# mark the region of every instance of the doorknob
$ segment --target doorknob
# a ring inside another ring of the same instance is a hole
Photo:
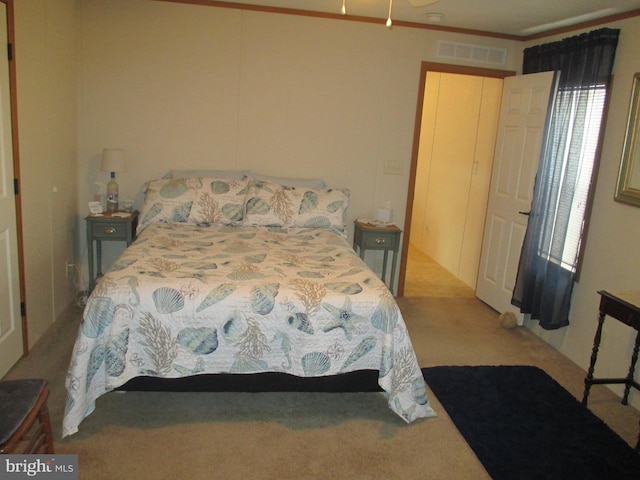
[[[528,212],[522,211],[517,212],[522,215],[529,216],[531,212],[532,211],[526,211]]]

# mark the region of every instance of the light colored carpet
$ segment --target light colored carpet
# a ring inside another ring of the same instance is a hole
[[[467,285],[461,280],[441,266],[430,257],[414,245],[410,243],[407,258],[404,292],[405,296],[410,297],[444,297],[475,298],[474,290]]]
[[[190,479],[209,478],[232,479],[459,479],[485,479],[489,477],[434,395],[430,399],[439,416],[407,425],[388,409],[381,394],[255,393],[166,393],[144,392],[111,393],[98,400],[96,410],[80,426],[80,432],[63,440],[59,438],[65,399],[63,383],[81,312],[73,306],[34,348],[29,356],[19,361],[5,378],[45,377],[50,380],[52,389],[49,404],[56,440],[56,452],[79,454],[79,479]],[[475,298],[423,298],[398,299],[422,367],[445,365],[516,364],[535,365],[542,368],[577,397],[581,399],[585,372],[525,329],[504,330],[499,326],[496,313]],[[605,386],[593,386],[589,406],[632,446],[636,442],[640,412],[621,404]]]

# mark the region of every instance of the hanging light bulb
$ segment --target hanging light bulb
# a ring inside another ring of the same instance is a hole
[[[392,21],[391,16],[392,6],[393,0],[389,0],[389,5],[388,18],[386,22],[386,26],[387,28],[391,28],[392,26]]]
[[[346,0],[343,0],[342,2],[341,13],[342,15],[346,15]]]

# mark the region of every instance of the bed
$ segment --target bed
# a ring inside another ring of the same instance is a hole
[[[390,291],[349,246],[344,227],[344,214],[350,196],[347,190],[282,185],[266,180],[193,177],[161,179],[146,183],[144,204],[140,212],[137,238],[99,281],[87,301],[66,377],[67,400],[63,424],[63,437],[77,432],[81,421],[94,410],[97,398],[122,386],[146,379],[174,380],[232,376],[250,381],[254,376],[275,374],[292,379],[341,379],[360,372],[374,372],[377,383],[390,408],[406,422],[435,415],[429,403],[425,384],[402,315]]]

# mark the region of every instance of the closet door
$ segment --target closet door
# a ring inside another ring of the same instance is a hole
[[[22,330],[22,321],[20,307],[20,288],[15,191],[14,186],[14,180],[10,98],[9,71],[7,55],[3,55],[0,59],[0,376],[4,375],[22,355],[23,351]],[[6,4],[0,2],[0,43],[7,46]]]
[[[426,79],[411,228],[411,242],[439,264],[474,289],[477,276],[495,138],[502,88],[502,79],[459,74],[428,72]]]
[[[425,238],[426,252],[441,265],[457,276],[460,259],[469,195],[469,185],[476,142],[467,139],[474,139],[479,115],[482,89],[482,78],[472,76],[452,74],[441,74],[440,88],[427,195],[425,221]]]

